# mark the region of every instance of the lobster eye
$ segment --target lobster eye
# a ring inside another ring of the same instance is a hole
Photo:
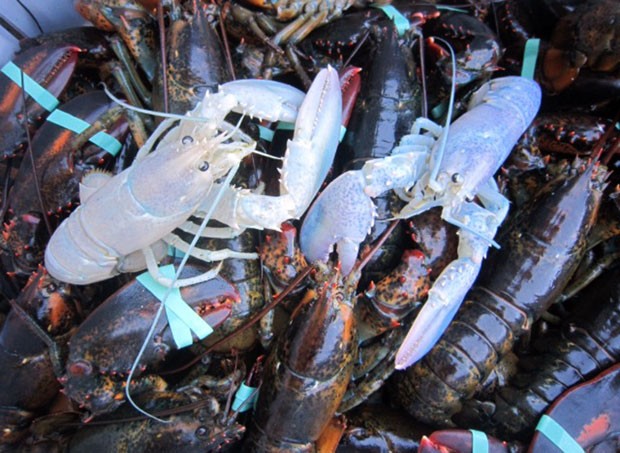
[[[208,170],[209,168],[209,163],[207,161],[203,161],[198,168],[199,168],[200,171],[204,172]]]
[[[203,438],[208,436],[209,434],[209,430],[204,426],[200,426],[196,429],[195,434],[196,436],[200,438]]]
[[[182,138],[182,143],[183,145],[187,145],[193,143],[194,140],[192,136],[187,135]]]
[[[458,184],[462,183],[463,181],[463,177],[458,173],[454,173],[451,178],[453,183]]]

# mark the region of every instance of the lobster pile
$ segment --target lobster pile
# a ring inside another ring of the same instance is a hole
[[[620,446],[620,340],[618,122],[620,118],[620,8],[614,0],[461,2],[333,1],[76,0],[75,7],[93,25],[21,40],[20,49],[0,71],[2,234],[0,238],[0,450],[5,451],[355,451],[616,451]]]

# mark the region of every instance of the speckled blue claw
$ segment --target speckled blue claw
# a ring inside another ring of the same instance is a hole
[[[358,171],[350,171],[341,175],[329,184],[318,197],[307,213],[300,232],[300,243],[302,252],[310,262],[326,261],[335,246],[338,253],[343,275],[347,275],[352,269],[357,258],[360,243],[364,240],[372,228],[376,214],[376,209],[370,197],[364,193],[364,179],[362,173]]]

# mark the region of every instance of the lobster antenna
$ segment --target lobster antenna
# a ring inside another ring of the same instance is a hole
[[[161,76],[162,80],[163,102],[164,112],[169,113],[169,98],[167,72],[165,68],[168,68],[167,59],[166,34],[166,30],[164,22],[164,14],[162,0],[158,0],[156,10],[157,8],[157,20],[159,31],[159,35],[160,53],[162,73]]]
[[[445,40],[439,37],[432,37],[436,40],[443,42],[448,47],[451,56],[452,70],[452,75],[450,95],[446,120],[444,125],[443,132],[439,138],[440,142],[429,179],[429,185],[431,186],[436,183],[440,165],[442,160],[449,132],[449,128],[453,112],[453,108],[455,100],[456,84],[456,59],[454,50],[450,44]]]
[[[216,207],[224,194],[224,192],[231,182],[238,169],[240,164],[238,164],[231,168],[225,179],[212,204],[196,233],[181,261],[173,279],[170,285],[166,290],[163,296],[159,307],[150,328],[132,365],[126,381],[125,390],[125,394],[128,401],[136,410],[147,417],[162,423],[171,423],[171,421],[161,419],[139,407],[132,399],[130,393],[131,381],[148,344],[151,340],[164,308],[165,304],[189,258],[192,250],[196,245],[208,223]]]
[[[416,37],[419,44],[419,49],[420,71],[421,76],[420,78],[422,86],[422,109],[421,116],[428,119],[428,98],[426,78],[425,52],[424,49],[424,37],[422,31],[418,26],[413,26],[410,30],[412,34]],[[412,47],[415,43],[415,39],[412,43]]]
[[[25,120],[24,122],[24,126],[27,142],[27,154],[30,161],[33,178],[34,186],[37,196],[45,226],[48,234],[51,236],[53,232],[47,213],[47,209],[44,202],[39,182],[39,178],[36,163],[32,146],[32,139],[28,125],[27,114],[26,89],[21,90],[22,104],[22,114]],[[20,71],[21,80],[20,81],[22,87],[25,87],[24,75],[23,71]]]
[[[28,15],[33,21],[39,30],[39,31],[43,35],[44,31],[40,23],[37,18],[29,8],[24,4],[22,0],[16,0],[19,5],[23,8]]]
[[[102,82],[101,84],[105,93],[112,101],[125,108],[136,112],[159,117],[175,119],[184,121],[207,122],[211,120],[209,118],[188,116],[179,114],[160,112],[152,110],[142,108],[131,105],[124,101],[118,98],[113,94],[109,90],[106,84]]]
[[[185,115],[161,112],[142,108],[134,106],[120,99],[110,92],[106,85],[103,83],[101,84],[106,95],[114,102],[122,107],[135,112],[155,116],[182,121],[207,122],[212,120],[211,119],[204,117],[187,116]],[[226,129],[226,126],[232,127],[232,131],[239,134],[247,141],[252,141],[251,137],[240,131],[240,122],[238,122],[236,126],[232,126],[225,122],[223,122],[222,129]],[[258,151],[254,149],[253,153],[268,158],[276,160],[284,160],[282,158]]]

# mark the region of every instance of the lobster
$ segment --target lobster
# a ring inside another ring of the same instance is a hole
[[[394,370],[392,362],[396,344],[404,337],[404,330],[400,324],[409,314],[419,308],[428,291],[430,282],[428,266],[424,255],[419,250],[406,250],[402,255],[400,264],[386,276],[375,284],[371,283],[363,293],[355,295],[352,302],[357,332],[352,340],[358,343],[351,379],[337,411],[343,413],[360,404],[372,393],[378,389]],[[268,236],[260,251],[261,257],[270,281],[276,283],[275,289],[279,291],[283,283],[289,282],[300,273],[300,268],[306,266],[306,261],[296,242],[296,228],[285,222],[281,233]],[[358,282],[352,278],[345,281],[345,289],[341,291],[350,291],[346,286],[359,286]]]
[[[542,428],[540,422],[529,447],[529,452],[536,453],[551,451],[552,445],[565,450],[572,447],[577,452],[579,447],[584,451],[590,452],[601,451],[614,451],[618,449],[618,431],[620,419],[618,395],[620,395],[620,364],[616,364],[588,381],[573,387],[561,395],[545,413],[545,422],[551,420],[564,429],[561,438],[572,438],[571,444],[557,437],[549,438],[549,432]]]
[[[157,74],[166,74],[168,93],[164,94],[163,77],[157,77],[154,82],[153,93],[153,106],[154,110],[180,113],[192,110],[203,97],[206,91],[216,92],[218,85],[232,79],[226,66],[221,41],[209,19],[209,4],[195,0],[191,2],[192,11],[185,13],[175,8],[171,13],[171,21],[166,34],[167,53],[166,57],[167,67],[163,71],[161,58]],[[168,102],[167,110],[165,103],[166,98]]]
[[[273,19],[262,14],[255,14],[238,4],[231,3],[231,12],[237,20],[242,20],[249,29],[259,37],[273,46],[279,46],[287,44],[295,44],[301,41],[313,30],[342,16],[343,12],[354,6],[361,7],[366,6],[368,2],[364,0],[343,0],[301,1],[280,0],[276,2],[268,2],[260,0],[250,0],[249,3],[267,10],[267,13],[273,15]],[[282,27],[279,22],[291,21]]]
[[[75,289],[52,278],[43,268],[39,268],[31,277],[17,298],[12,303],[12,309],[4,321],[0,333],[0,365],[3,371],[0,375],[0,383],[6,390],[0,395],[0,423],[2,433],[0,444],[17,442],[25,433],[25,429],[34,416],[48,405],[57,396],[60,386],[56,378],[60,367],[61,353],[72,333],[81,320],[81,309]]]
[[[75,9],[87,20],[100,30],[117,33],[125,44],[127,48],[146,76],[149,82],[153,82],[156,74],[158,60],[155,52],[156,34],[156,23],[148,9],[136,1],[130,0],[76,0]],[[129,65],[124,66],[129,70]]]
[[[617,74],[620,54],[613,43],[619,38],[618,17],[620,10],[617,3],[612,0],[595,0],[584,2],[544,2],[507,0],[498,7],[503,39],[507,46],[505,65],[509,67],[516,65],[520,66],[525,42],[533,37],[542,39],[540,54],[542,60],[536,71],[536,77],[548,96],[544,106],[552,110],[569,108],[590,111],[610,105],[610,101],[617,100],[620,87],[620,80]]]
[[[527,368],[513,378],[508,386],[502,387],[495,395],[495,410],[487,421],[489,426],[504,436],[517,436],[523,439],[530,438],[536,423],[541,414],[565,390],[591,377],[620,360],[620,287],[618,283],[619,268],[617,268],[599,278],[599,284],[591,285],[578,295],[579,313],[574,313],[573,320],[560,338],[545,340],[544,353],[527,358]],[[534,375],[526,370],[537,370]]]
[[[381,404],[367,404],[347,413],[347,426],[336,451],[340,453],[353,452],[377,452],[386,453],[391,451],[408,452],[417,452],[420,446],[420,440],[424,434],[430,431],[429,427],[413,420],[400,410]]]
[[[207,394],[202,396],[198,402],[191,404],[187,395],[178,392],[164,391],[140,396],[137,400],[152,413],[169,412],[165,424],[149,419],[134,419],[135,413],[127,410],[120,410],[116,412],[113,419],[109,418],[98,423],[83,424],[68,444],[67,452],[98,451],[105,449],[111,451],[121,451],[146,452],[155,450],[184,452],[207,451],[216,451],[238,443],[246,428],[235,422],[226,425],[221,422],[223,400],[216,395]]]
[[[80,49],[76,45],[48,43],[33,47],[18,54],[12,63],[5,65],[4,70],[13,65],[22,70],[24,74],[24,78],[29,77],[48,90],[56,98],[66,87],[76,66]],[[44,108],[32,99],[24,96],[19,85],[4,74],[0,77],[0,135],[2,139],[0,143],[3,158],[9,158],[21,153],[26,142],[26,130],[23,125],[30,128],[30,124],[38,124],[46,112]],[[48,109],[55,108],[56,104],[47,105]],[[16,80],[21,80],[20,74]]]
[[[341,112],[341,95],[336,71],[330,67],[320,71],[305,99],[302,92],[282,83],[260,80],[256,81],[244,80],[225,83],[216,94],[207,93],[204,99],[188,116],[198,117],[199,122],[186,119],[165,135],[173,120],[164,120],[139,152],[134,163],[126,170],[107,180],[89,180],[85,185],[93,184],[89,196],[53,234],[45,252],[46,268],[61,280],[82,285],[109,278],[121,272],[143,269],[147,265],[156,278],[169,285],[170,281],[162,280],[155,268],[155,254],[150,246],[157,244],[192,215],[209,212],[211,218],[224,223],[230,227],[209,230],[204,233],[227,238],[248,228],[277,228],[286,219],[300,216],[317,191],[328,170],[337,146]],[[254,152],[255,142],[223,119],[232,109],[271,120],[297,121],[294,139],[290,141],[284,161],[279,197],[265,196],[228,186],[242,158]],[[195,254],[198,258],[212,260],[229,257],[256,258],[255,253],[211,252],[197,250]],[[162,138],[155,151],[147,154],[158,138]],[[153,181],[158,183],[160,191],[153,190]],[[212,278],[211,273],[200,278]]]
[[[476,285],[466,297],[466,302],[439,342],[421,362],[397,376],[395,394],[409,413],[422,420],[448,426],[454,425],[450,417],[461,409],[461,401],[472,397],[496,365],[511,349],[517,338],[527,332],[530,326],[555,300],[572,275],[585,251],[587,234],[596,220],[607,173],[593,164],[584,167],[580,161],[576,161],[571,176],[550,182],[540,193],[529,209],[517,216],[506,234],[502,249],[489,258],[489,262]]]
[[[336,411],[345,393],[353,368],[354,358],[357,348],[355,319],[353,309],[353,299],[357,278],[353,273],[344,280],[339,268],[332,269],[328,266],[323,266],[316,275],[319,280],[318,290],[309,289],[301,303],[292,314],[288,327],[268,356],[264,368],[263,382],[254,414],[249,427],[245,447],[250,451],[262,451],[276,449],[303,451],[314,451],[314,445]]]
[[[364,25],[370,29],[369,49],[373,57],[365,61],[365,66],[372,62],[363,72],[362,85],[349,125],[348,130],[339,149],[337,158],[339,166],[343,171],[358,169],[368,160],[387,156],[420,112],[421,99],[420,86],[414,79],[415,65],[408,39],[403,40],[399,39],[395,27],[382,13],[372,11],[364,15],[360,13],[350,14],[327,27],[329,31],[337,25],[346,30],[350,30],[350,23],[359,16],[371,16],[366,20],[372,25]],[[406,240],[403,227],[399,225],[365,267],[362,277],[362,286],[366,286],[369,280],[382,278],[385,272],[398,264],[403,244]],[[400,200],[389,193],[376,198],[380,218],[389,217],[401,207]],[[372,243],[388,228],[388,223],[377,223],[365,244]],[[337,42],[348,40],[331,34],[332,38]]]
[[[587,68],[592,71],[613,73],[620,63],[620,52],[613,44],[620,34],[620,29],[617,23],[620,18],[620,8],[616,2],[608,0],[597,0],[576,7],[573,12],[560,18],[552,34],[550,41],[551,48],[545,53],[542,68],[543,76],[541,80],[550,91],[557,92],[564,90],[576,79],[582,68]]]
[[[396,368],[407,368],[426,354],[441,336],[477,276],[488,247],[493,244],[496,231],[508,212],[508,200],[501,195],[492,177],[507,157],[516,141],[533,119],[539,107],[541,95],[540,89],[534,81],[518,77],[506,77],[487,82],[471,97],[470,110],[452,124],[449,133],[427,119],[419,118],[390,156],[367,161],[361,169],[343,173],[323,191],[309,210],[302,226],[300,240],[303,253],[312,262],[325,260],[336,245],[344,274],[351,270],[361,242],[373,226],[376,209],[371,199],[393,188],[408,203],[394,217],[409,218],[434,207],[441,206],[443,219],[459,228],[458,258],[447,266],[434,283],[427,301],[416,318],[396,357]],[[418,133],[424,128],[428,129],[438,140]],[[471,201],[477,195],[484,207]]]
[[[59,379],[63,386],[63,393],[76,402],[88,412],[86,419],[113,411],[123,403],[125,398],[124,390],[125,380],[160,306],[160,301],[141,283],[134,279],[119,289],[98,306],[79,327],[71,339],[65,374]],[[228,282],[219,276],[208,281],[180,289],[180,297],[213,328],[224,322],[231,312],[233,304],[239,301],[239,292]],[[150,390],[164,390],[167,384],[155,373],[162,362],[177,350],[171,334],[171,329],[165,319],[160,319],[153,336],[142,354],[136,379],[132,381],[133,391],[137,394]],[[204,269],[188,264],[181,274],[189,277],[199,275]]]
[[[55,216],[61,217],[71,210],[79,199],[79,183],[84,174],[96,169],[111,169],[114,162],[114,156],[95,144],[84,142],[99,131],[107,129],[111,136],[122,142],[126,136],[128,131],[126,118],[121,108],[112,104],[102,91],[92,91],[76,97],[61,106],[62,111],[93,125],[82,134],[76,135],[70,130],[50,122],[45,122],[39,129],[31,141],[35,172],[29,159],[23,159],[8,197],[9,213],[6,219],[1,240],[3,247],[8,250],[13,262],[11,268],[20,274],[32,272],[43,260],[44,249],[50,232],[46,231],[46,226],[53,224]]]
[[[518,445],[508,445],[508,444],[478,431],[468,430],[450,429],[452,430],[442,430],[433,432],[430,436],[426,436],[422,437],[418,451],[420,453],[476,452],[479,449],[492,453],[501,453],[518,452],[522,450]]]

